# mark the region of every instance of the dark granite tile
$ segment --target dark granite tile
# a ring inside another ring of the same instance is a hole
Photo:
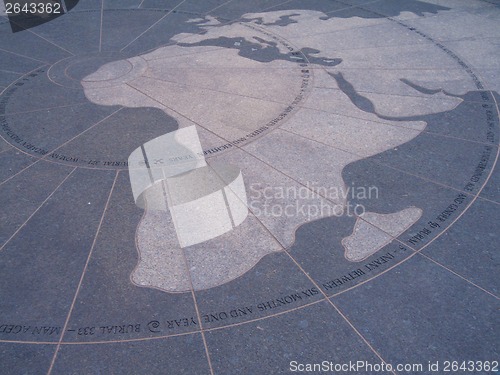
[[[98,52],[99,50],[101,15],[99,10],[89,10],[87,11],[72,11],[62,16],[57,18],[52,21],[36,27],[34,31],[43,38],[62,50],[68,55],[68,52],[75,55],[94,52]]]
[[[33,163],[36,159],[25,154],[14,148],[13,149],[0,153],[0,183],[5,181]]]
[[[0,138],[0,153],[6,152],[8,150],[12,148],[12,146],[4,140],[5,139]]]
[[[291,255],[298,261],[301,266],[320,286],[327,295],[333,295],[366,281],[402,261],[414,252],[396,242],[391,242],[372,255],[361,261],[357,262],[347,260],[345,256],[345,250],[341,243],[342,239],[351,235],[353,231],[355,219],[347,217],[338,217],[319,220],[302,226],[296,231],[296,241],[290,250]],[[359,244],[359,247],[367,245]]]
[[[45,154],[57,148],[94,125],[101,121],[112,113],[118,109],[115,107],[97,106],[92,104],[86,104],[54,109],[52,110],[21,113],[10,115],[6,115],[6,121],[12,133],[22,139],[18,147],[34,155],[39,157],[41,153]],[[63,155],[57,150],[55,155],[52,153],[46,157],[57,160],[65,160],[57,155]],[[72,153],[64,156],[81,158],[85,159],[88,155]],[[112,140],[108,139],[108,147]]]
[[[184,11],[176,11],[175,13],[171,13],[138,38],[138,39],[125,48],[124,50],[128,55],[133,56],[138,55],[157,48],[164,45],[174,44],[171,38],[180,33],[195,34],[203,33],[203,29],[195,23],[186,21],[197,18],[196,14],[191,13]],[[165,15],[165,13],[158,12],[159,15]],[[130,41],[134,38],[130,38]]]
[[[114,176],[114,172],[85,170],[76,170],[61,187],[6,246],[0,254],[0,283],[3,287],[0,291],[0,320],[6,324],[12,324],[26,326],[27,330],[15,334],[9,333],[0,333],[0,339],[14,338],[35,341],[54,341],[58,339],[95,236],[96,230],[106,202]]]
[[[377,18],[382,18],[378,15],[373,13],[374,12],[367,11],[361,8],[356,7],[351,4],[344,2],[341,3],[337,2],[337,6],[331,9],[323,7],[323,9],[313,9],[325,13],[323,16],[320,16],[320,20],[327,20],[333,18],[362,18],[366,19]],[[308,10],[307,6],[302,8],[303,9]],[[272,7],[271,11],[275,9]],[[298,9],[301,9],[299,6]]]
[[[71,55],[68,52],[61,49],[48,41],[41,38],[28,31],[24,31],[13,33],[9,23],[0,24],[0,48],[8,51],[35,59],[40,60],[40,64],[44,63],[52,63]]]
[[[140,10],[129,10],[125,9],[119,10],[109,10],[103,13],[102,28],[102,51],[119,51],[125,47],[136,38],[144,32],[168,12],[163,11],[145,10],[141,8]]]
[[[65,0],[65,1],[68,6],[68,3],[72,4],[73,8],[73,12],[77,12],[83,10],[90,10],[88,9],[96,10],[100,10],[102,6],[103,0]]]
[[[141,8],[148,9],[148,8],[153,9],[159,9],[170,10],[179,5],[183,1],[179,0],[144,0],[143,4],[142,2]]]
[[[377,188],[368,200],[363,195],[349,196],[349,202],[352,206],[361,205],[366,211],[384,214],[397,212],[410,207],[415,207],[422,210],[422,217],[398,238],[405,243],[413,248],[418,249],[445,229],[467,206],[472,201],[473,195],[450,189],[414,176],[410,173],[403,173],[379,164],[368,158],[350,164],[343,170],[343,177],[347,186],[352,186],[353,191],[357,191],[361,188],[368,189],[372,187]],[[479,183],[469,186],[472,191],[477,190],[485,174],[481,174]],[[407,150],[402,158],[411,159]],[[463,187],[468,183],[464,174]],[[417,153],[415,158],[420,158]],[[478,155],[477,160],[482,159]]]
[[[0,368],[3,373],[11,375],[45,375],[50,365],[56,346],[54,345],[34,345],[24,344],[4,343],[0,342]]]
[[[484,157],[486,161],[485,168],[475,185],[479,185],[484,179],[492,165],[494,158],[494,146],[464,141],[452,138],[438,137],[428,133],[422,133],[415,139],[396,148],[374,156],[372,159],[384,164],[451,187],[462,190],[476,173],[476,169]]]
[[[498,254],[500,211],[500,205],[478,199],[462,218],[458,221],[439,238],[423,251],[423,253],[478,285],[493,293],[498,294],[500,290],[500,282],[497,274],[500,261]]]
[[[0,207],[2,207],[0,214],[0,246],[2,246],[9,237],[16,231],[67,176],[71,172],[72,168],[66,167],[52,163],[43,162],[39,162],[24,173],[23,173],[0,186]]]
[[[2,87],[1,91],[5,90],[7,86],[8,86],[12,83],[17,79],[21,77],[21,75],[20,74],[3,71],[2,71],[0,75],[0,84],[4,87]]]
[[[480,196],[493,201],[500,203],[500,163],[497,162],[495,168],[492,173],[490,178],[487,182],[480,194]]]
[[[64,341],[107,341],[142,337],[170,335],[199,329],[191,293],[168,293],[154,288],[140,287],[132,283],[131,275],[138,263],[138,252],[136,248],[135,233],[144,211],[135,205],[127,172],[120,172],[83,282],[68,328],[74,330],[66,333]],[[79,328],[94,327],[86,333]],[[183,318],[188,318],[188,325],[184,326]],[[181,322],[180,326],[172,320]]]
[[[395,17],[400,15],[404,12],[410,12],[417,16],[435,15],[441,12],[450,11],[451,8],[436,4],[431,4],[427,2],[418,0],[414,1],[404,0],[386,0],[376,4],[367,1],[359,7],[375,12],[379,16]]]
[[[354,6],[360,6],[369,3],[369,0],[331,0],[345,5]]]
[[[346,8],[346,5],[335,1],[329,1],[315,0],[307,1],[306,3],[300,0],[291,0],[275,6],[271,7],[268,11],[296,10],[300,10],[302,9],[322,12],[326,13],[334,11],[341,9]]]
[[[199,334],[190,334],[190,335],[159,340],[152,340],[128,343],[119,343],[100,345],[63,345],[58,354],[52,374],[56,375],[81,374],[154,374],[162,375],[167,374],[210,374],[210,371],[202,339]]]
[[[261,0],[249,2],[247,1],[241,0],[239,1],[232,1],[219,7],[212,9],[208,11],[209,14],[218,18],[226,20],[236,20],[248,13],[258,13],[268,9],[272,11],[278,10],[274,7],[278,7],[285,2],[278,0]],[[284,9],[296,9],[294,4],[290,4],[290,8],[286,3]],[[286,20],[287,16],[282,19]],[[299,6],[297,9],[301,9]]]
[[[132,152],[143,144],[157,137],[178,129],[178,124],[176,120],[157,108],[123,108],[119,112],[71,142],[59,149],[57,153],[81,158],[87,161],[92,160],[95,167],[106,167],[115,162],[119,162],[122,167],[127,165],[128,158]]]
[[[498,144],[500,127],[499,125],[498,114],[495,107],[495,103],[490,93],[479,91],[471,91],[460,97],[464,101],[454,109],[434,115],[423,116],[422,120],[428,123],[425,132],[449,136],[494,145]]]
[[[421,256],[415,256],[394,270],[369,283],[334,298],[334,302],[360,332],[390,364],[422,364],[427,367],[428,362],[440,361],[439,373],[443,373],[443,361],[484,360],[495,360],[498,356],[498,311],[499,305],[496,299]],[[398,371],[398,373],[419,373],[413,372]],[[429,373],[427,368],[421,373]]]
[[[328,362],[327,364],[344,364],[357,361],[366,361],[372,363],[380,363],[380,360],[356,334],[330,304],[325,301],[320,303],[276,317],[241,325],[236,327],[206,332],[206,338],[215,374],[276,374],[296,372],[300,365]],[[348,373],[348,371],[335,371],[331,373]],[[374,372],[359,371],[358,373],[369,374]],[[387,373],[383,371],[379,374]]]
[[[142,1],[143,0],[105,0],[104,3],[104,9],[136,9],[138,8]]]
[[[280,313],[318,300],[324,297],[319,290],[292,261],[284,252],[268,254],[263,258],[250,270],[236,279],[220,286],[196,292],[196,297],[204,328],[219,327],[259,318],[273,314]]]
[[[17,73],[25,73],[33,70],[43,65],[43,63],[17,55],[0,50],[0,70],[9,72],[10,71]]]
[[[226,0],[209,0],[201,2],[194,0],[187,0],[177,7],[179,11],[184,11],[189,12],[195,14],[206,15],[204,14],[215,15],[211,12],[225,6],[228,1]]]
[[[3,95],[6,101],[5,110],[6,114],[13,113],[19,113],[43,109],[48,109],[70,105],[76,105],[88,102],[84,94],[83,89],[75,89],[64,87],[53,82],[47,76],[47,68],[43,68],[29,75],[7,89]],[[41,117],[45,113],[34,113]],[[46,94],[50,92],[50,96]],[[58,108],[53,110],[60,110]]]

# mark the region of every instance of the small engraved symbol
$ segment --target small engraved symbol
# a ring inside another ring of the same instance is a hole
[[[155,320],[156,321],[152,321],[147,324],[148,328],[150,331],[151,332],[155,332],[153,333],[159,332],[161,331],[159,327],[160,327],[160,322]]]

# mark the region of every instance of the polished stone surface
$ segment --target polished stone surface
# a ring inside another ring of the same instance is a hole
[[[236,374],[327,373],[386,374],[499,373],[499,259],[500,185],[499,149],[500,55],[500,1],[494,0],[64,0],[61,14],[9,15],[10,2],[0,5],[0,374]],[[446,371],[446,361],[456,361],[475,371]]]

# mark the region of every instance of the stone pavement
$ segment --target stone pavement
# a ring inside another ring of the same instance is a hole
[[[394,374],[499,373],[499,239],[500,203],[499,134],[500,70],[500,0],[67,0],[38,2],[36,10],[6,1],[0,12],[0,374],[276,374],[285,373]]]

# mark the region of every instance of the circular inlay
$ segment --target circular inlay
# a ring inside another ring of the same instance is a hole
[[[5,23],[0,48],[2,87],[0,98],[1,173],[0,254],[0,343],[56,347],[53,364],[56,369],[61,348],[133,342],[225,332],[256,323],[255,332],[265,331],[258,325],[267,320],[280,323],[297,313],[306,316],[289,324],[304,331],[318,319],[307,314],[325,304],[356,339],[362,330],[349,331],[357,311],[343,315],[328,302],[401,274],[400,285],[424,279],[412,262],[423,257],[435,268],[442,268],[471,288],[492,291],[464,267],[453,251],[471,235],[447,236],[479,203],[496,207],[496,197],[482,197],[499,157],[498,93],[493,90],[495,66],[490,61],[477,62],[461,44],[480,42],[456,37],[464,30],[452,25],[444,29],[440,20],[456,17],[450,8],[421,1],[384,3],[351,1],[269,2],[264,9],[245,1],[216,2],[188,1],[168,10],[147,0],[123,4],[105,1],[98,8],[83,0],[71,12],[16,34]],[[446,250],[440,262],[424,251],[437,245]],[[410,303],[413,297],[397,296]],[[386,319],[398,319],[398,311]]]
[[[48,68],[47,75],[51,81],[55,84],[70,88],[82,90],[82,81],[88,76],[95,72],[105,64],[119,60],[120,62],[114,65],[114,69],[108,71],[105,76],[100,77],[99,81],[111,81],[119,78],[129,73],[134,66],[126,60],[120,60],[124,55],[119,53],[102,52],[73,56],[60,60]]]

